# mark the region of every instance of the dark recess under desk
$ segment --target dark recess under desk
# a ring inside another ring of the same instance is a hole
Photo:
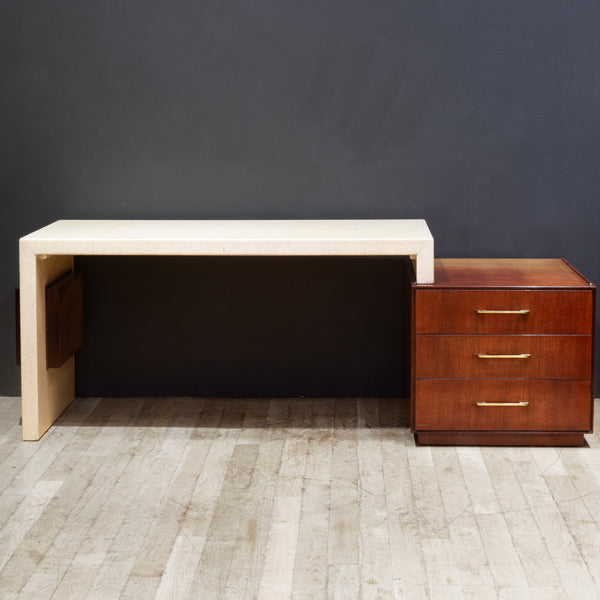
[[[76,358],[77,396],[126,396],[165,395],[275,397],[297,396],[374,397],[409,397],[409,260],[401,257],[99,257],[76,257],[76,269],[84,273],[86,343]]]

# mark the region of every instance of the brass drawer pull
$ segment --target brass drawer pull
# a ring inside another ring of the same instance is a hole
[[[479,314],[527,314],[531,311],[529,309],[509,310],[494,310],[482,309],[478,309],[475,311]]]
[[[525,407],[529,406],[529,402],[525,401],[523,402],[477,402],[476,405],[482,407]]]
[[[526,353],[522,354],[477,354],[476,356],[481,359],[493,359],[497,358],[502,359],[526,359],[531,357],[531,353]]]

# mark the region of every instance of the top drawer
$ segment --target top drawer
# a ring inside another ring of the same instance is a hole
[[[420,334],[577,334],[590,335],[593,313],[593,294],[591,290],[461,290],[419,289],[414,292],[415,333]]]

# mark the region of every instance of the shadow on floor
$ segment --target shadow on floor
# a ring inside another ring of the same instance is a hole
[[[343,399],[321,398],[249,399],[229,398],[152,397],[148,398],[86,398],[76,399],[56,422],[56,426],[69,427],[144,427],[263,428],[307,429],[386,428],[409,428],[408,399]]]

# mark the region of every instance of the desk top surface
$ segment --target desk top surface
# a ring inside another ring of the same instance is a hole
[[[20,239],[20,258],[25,262],[33,256],[72,255],[135,255],[290,256],[349,255],[409,256],[416,259],[415,266],[417,280],[423,283],[433,281],[433,238],[425,221],[421,219],[387,220],[177,220],[170,221],[152,220],[67,220],[57,221]]]
[[[431,280],[433,269],[433,238],[424,220],[183,220],[164,221],[155,220],[61,220],[51,224],[20,239],[20,251],[22,255],[267,255],[400,255],[419,256],[423,252],[427,253],[428,269],[425,281]]]
[[[279,240],[284,241],[315,240],[364,241],[405,240],[434,241],[425,220],[420,219],[358,220],[59,220],[24,237],[23,241],[70,241],[75,242],[91,240],[102,241],[178,241],[227,240],[234,241]]]

